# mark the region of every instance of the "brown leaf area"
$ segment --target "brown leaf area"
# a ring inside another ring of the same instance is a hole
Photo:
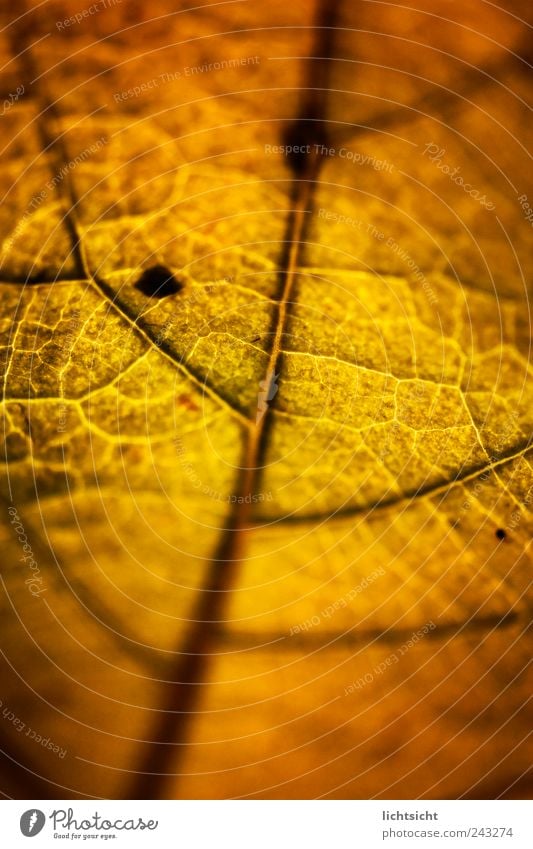
[[[3,71],[0,343],[3,369],[2,544],[2,793],[13,798],[518,798],[531,794],[530,698],[533,379],[529,362],[532,180],[528,3],[373,2],[231,2],[168,5],[105,1],[48,3],[2,13],[1,51]]]

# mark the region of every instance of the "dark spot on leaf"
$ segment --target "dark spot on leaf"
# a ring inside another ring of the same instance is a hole
[[[176,293],[182,290],[183,284],[175,279],[171,271],[167,268],[161,265],[157,265],[145,270],[135,285],[143,294],[149,297],[162,298]]]
[[[495,533],[496,537],[500,540],[504,540],[506,537],[506,532],[503,528],[498,528]]]

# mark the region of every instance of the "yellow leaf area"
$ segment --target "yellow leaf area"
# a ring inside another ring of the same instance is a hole
[[[379,3],[237,2],[168,5],[111,3],[86,17],[79,1],[31,7],[17,22],[4,12],[1,42],[7,94],[23,81],[25,92],[4,113],[0,276],[3,383],[3,599],[2,790],[16,798],[394,798],[521,797],[531,791],[527,667],[530,656],[533,384],[530,361],[528,200],[533,206],[526,50],[528,4],[421,0],[416,9]]]

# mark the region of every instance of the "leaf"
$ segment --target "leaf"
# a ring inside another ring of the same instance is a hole
[[[332,5],[226,2],[192,9],[110,4],[89,19],[72,3],[33,8],[3,30],[7,90],[28,92],[3,116],[6,144],[1,228],[5,446],[3,711],[4,793],[18,797],[258,797],[417,798],[518,796],[526,792],[529,763],[526,668],[529,658],[533,392],[529,359],[530,198],[525,5],[421,3],[415,8],[363,2]],[[309,147],[309,153],[286,154],[287,145]]]

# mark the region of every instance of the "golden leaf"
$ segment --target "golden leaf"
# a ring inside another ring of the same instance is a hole
[[[7,91],[25,90],[4,113],[4,201],[0,218],[5,460],[3,712],[4,792],[14,797],[309,798],[513,797],[523,794],[530,762],[527,667],[533,485],[530,442],[533,423],[529,306],[531,186],[523,1],[503,9],[483,3],[422,2],[417,9],[367,2],[329,4],[225,2],[189,9],[108,1],[90,8],[77,2],[37,5],[15,21],[4,11],[3,48]]]

